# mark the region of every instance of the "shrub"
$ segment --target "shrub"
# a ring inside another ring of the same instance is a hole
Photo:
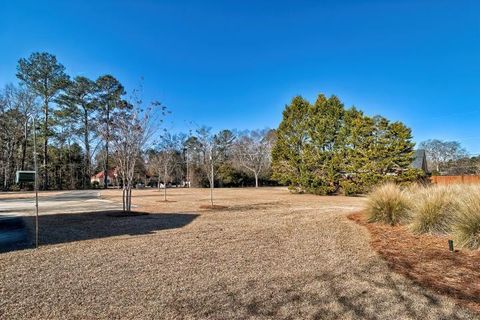
[[[393,225],[404,222],[408,220],[408,211],[410,207],[410,200],[406,192],[400,189],[398,185],[392,183],[388,183],[375,188],[368,197],[366,210],[368,215],[368,222],[381,222]]]
[[[363,186],[361,184],[357,184],[351,181],[347,180],[340,182],[340,185],[344,195],[348,196],[352,196],[357,194],[361,194],[364,190]]]
[[[410,229],[415,233],[442,233],[444,234],[450,232],[456,213],[458,205],[458,193],[457,188],[446,186],[438,187],[416,188],[409,191],[413,194],[411,210],[410,214],[412,218]]]
[[[480,249],[480,188],[471,187],[470,190],[464,193],[458,208],[457,213],[453,227],[453,234],[455,239],[461,247],[466,247],[472,249]]]

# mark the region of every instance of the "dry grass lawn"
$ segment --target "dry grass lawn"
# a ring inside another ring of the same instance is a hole
[[[247,319],[479,319],[477,315],[457,305],[454,300],[418,286],[406,278],[391,271],[385,261],[371,248],[367,229],[347,219],[347,215],[360,209],[364,202],[364,198],[328,197],[289,194],[284,188],[262,188],[260,189],[228,189],[216,190],[217,205],[227,207],[213,210],[199,208],[209,204],[208,189],[169,189],[169,202],[163,202],[162,194],[155,190],[134,191],[135,210],[151,214],[134,217],[118,217],[102,212],[42,217],[41,240],[44,244],[39,250],[23,250],[0,255],[0,318],[75,319]],[[101,195],[107,199],[120,200],[120,190],[109,190]]]

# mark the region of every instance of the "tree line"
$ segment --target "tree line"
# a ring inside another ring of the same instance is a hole
[[[38,136],[40,184],[43,190],[52,188],[61,189],[88,188],[90,184],[90,176],[93,171],[94,156],[100,154],[100,132],[108,132],[103,137],[106,158],[103,166],[108,166],[109,129],[112,123],[111,114],[117,110],[128,108],[129,103],[121,97],[125,94],[123,86],[116,78],[110,75],[99,76],[95,81],[82,76],[70,77],[66,74],[64,66],[51,53],[32,53],[28,58],[23,58],[18,61],[17,70],[18,85],[8,84],[0,95],[0,119],[3,131],[0,141],[2,152],[1,156],[3,189],[7,190],[15,187],[14,172],[33,168],[32,157],[33,134],[34,129]],[[35,119],[36,126],[32,127]]]
[[[211,187],[212,203],[214,186],[227,187],[231,186],[288,185],[292,191],[320,194],[355,194],[367,192],[374,185],[387,180],[406,182],[421,178],[424,173],[411,167],[414,146],[410,129],[400,122],[392,122],[381,116],[370,117],[354,107],[346,108],[336,96],[327,97],[321,94],[313,104],[298,95],[285,108],[282,121],[277,129],[241,131],[227,129],[216,132],[204,126],[186,133],[172,133],[161,125],[169,113],[166,107],[156,100],[145,104],[139,90],[133,90],[128,95],[123,85],[111,74],[102,75],[93,80],[83,76],[70,77],[54,55],[47,53],[33,53],[27,58],[20,59],[17,68],[18,85],[9,84],[0,92],[0,160],[3,191],[30,187],[15,184],[15,171],[33,169],[33,131],[37,133],[40,181],[42,189],[72,189],[98,187],[90,182],[93,173],[104,172],[102,186],[107,187],[109,174],[113,169],[118,177],[117,184],[123,188],[125,209],[129,209],[132,188],[139,184],[164,188],[164,196],[167,200],[167,185]]]
[[[235,130],[222,130],[215,133],[207,127],[196,128],[193,132],[174,134],[162,128],[162,121],[168,114],[168,110],[157,100],[147,104],[142,101],[139,90],[134,90],[128,94],[120,81],[110,74],[102,75],[93,80],[83,76],[70,77],[63,66],[51,53],[37,52],[18,61],[17,72],[18,84],[8,84],[0,92],[0,149],[0,177],[3,190],[14,190],[33,187],[29,185],[17,185],[14,178],[17,170],[33,170],[33,131],[37,134],[37,149],[39,164],[39,179],[41,189],[84,189],[94,187],[91,182],[92,175],[98,172],[104,172],[102,185],[106,187],[109,174],[113,169],[119,177],[119,185],[131,184],[130,188],[140,182],[157,186],[163,185],[212,186],[245,186],[276,183],[270,177],[270,151],[274,137],[274,130],[258,130],[239,132]]]

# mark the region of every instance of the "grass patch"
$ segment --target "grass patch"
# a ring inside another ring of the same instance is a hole
[[[382,222],[387,224],[394,225],[407,221],[409,216],[408,211],[410,207],[410,200],[406,192],[401,189],[398,185],[391,183],[387,183],[376,188],[369,194],[366,209],[369,222]]]

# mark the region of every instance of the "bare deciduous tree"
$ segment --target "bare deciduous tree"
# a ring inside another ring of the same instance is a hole
[[[160,137],[160,139],[151,157],[149,164],[150,169],[158,175],[158,187],[160,190],[160,179],[163,178],[164,188],[164,201],[167,201],[167,184],[175,168],[180,164],[177,160],[182,158],[180,157],[182,145],[185,140],[184,135],[178,134],[173,135],[165,131]]]
[[[131,108],[126,108],[119,110],[113,115],[113,119],[109,134],[113,149],[113,153],[117,170],[123,185],[122,195],[123,203],[123,210],[127,212],[131,212],[131,202],[134,174],[136,162],[140,156],[144,147],[149,141],[155,131],[153,124],[158,124],[160,120],[152,121],[151,117],[153,109],[161,106],[163,112],[166,109],[158,102],[153,102],[151,106],[144,110],[141,109],[141,101],[135,101]]]
[[[441,166],[445,164],[449,161],[453,161],[457,160],[466,156],[467,154],[466,150],[462,147],[460,143],[456,141],[443,141],[434,139],[430,140],[424,141],[419,144],[419,147],[426,150],[427,158],[429,160],[430,164],[434,166],[437,172],[441,171]]]
[[[255,187],[259,186],[258,182],[260,174],[269,167],[271,160],[272,137],[271,130],[256,130],[247,132],[239,137],[233,147],[233,152],[235,164],[250,173],[252,173],[255,179]]]
[[[233,141],[234,137],[233,135],[229,134],[227,139],[225,139],[226,135],[226,131],[221,131],[219,135],[213,135],[210,128],[206,127],[202,127],[195,131],[198,144],[198,148],[202,155],[202,166],[208,178],[210,187],[210,196],[211,206],[214,206],[213,194],[215,177],[215,166],[223,159],[223,155]]]

